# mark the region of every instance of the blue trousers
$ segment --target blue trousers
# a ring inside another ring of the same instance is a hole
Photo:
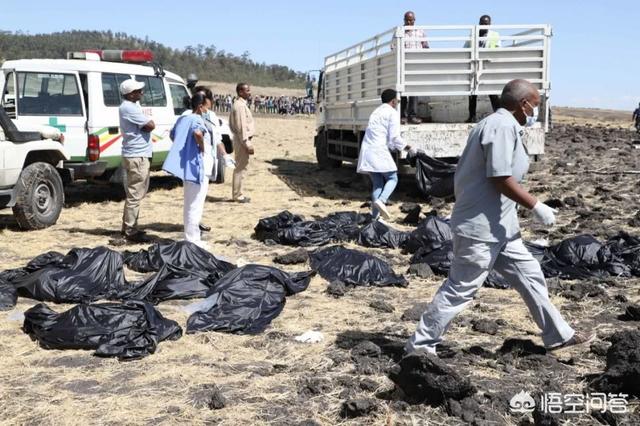
[[[391,172],[377,173],[371,172],[369,175],[372,182],[373,189],[372,192],[372,202],[379,200],[386,204],[397,185],[398,181],[398,177],[397,172]],[[372,205],[372,216],[376,219],[379,215],[378,209]]]

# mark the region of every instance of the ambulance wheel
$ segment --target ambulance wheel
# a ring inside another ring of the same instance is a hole
[[[22,171],[15,189],[16,193],[16,200],[13,209],[14,216],[20,228],[25,230],[42,229],[51,226],[57,222],[64,204],[64,192],[62,180],[59,174],[52,165],[42,162],[36,162],[28,166]]]

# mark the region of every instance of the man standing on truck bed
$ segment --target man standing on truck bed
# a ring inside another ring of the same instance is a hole
[[[596,335],[576,332],[565,320],[550,300],[544,276],[539,263],[524,245],[521,237],[516,208],[518,204],[530,210],[536,220],[549,227],[555,223],[554,210],[538,200],[520,185],[529,165],[529,159],[521,138],[523,133],[522,126],[531,126],[537,119],[540,96],[536,87],[526,80],[513,80],[506,85],[501,94],[502,108],[481,121],[471,132],[457,167],[454,184],[456,199],[451,218],[453,237],[453,259],[448,277],[436,293],[422,316],[416,331],[405,347],[406,353],[417,352],[436,353],[436,348],[455,316],[470,304],[492,269],[501,273],[522,298],[535,322],[542,332],[542,341],[548,350],[585,343],[593,339]]]
[[[249,107],[247,101],[251,96],[250,86],[246,83],[238,83],[236,89],[238,97],[233,104],[229,119],[229,126],[233,135],[233,144],[236,166],[233,173],[232,186],[232,199],[237,202],[246,203],[251,200],[242,193],[242,182],[245,171],[247,169],[250,155],[254,155],[254,149],[252,141],[255,131],[254,121]]]
[[[403,96],[401,99],[401,124],[419,124],[423,121],[417,117],[417,104],[418,98],[414,96]],[[405,49],[426,49],[430,47],[426,40],[418,40],[427,37],[422,29],[405,29],[404,45]],[[415,14],[411,11],[407,11],[404,15],[404,26],[415,26]]]
[[[122,163],[125,173],[124,187],[126,195],[123,217],[122,232],[124,238],[132,242],[146,242],[145,234],[138,229],[138,220],[140,205],[148,190],[150,175],[150,161],[152,154],[151,132],[156,128],[153,121],[143,113],[138,101],[142,98],[143,94],[144,83],[129,78],[121,83],[120,88],[121,94],[125,98],[119,108],[119,117],[122,136]]]
[[[500,36],[498,32],[486,29],[481,29],[479,32],[479,36],[487,39],[478,41],[478,48],[497,48],[501,47]],[[466,123],[475,123],[477,120],[476,116],[477,104],[477,95],[471,95],[469,98],[468,111],[469,109],[469,117]],[[499,95],[489,95],[490,101],[494,112],[497,111],[500,106]],[[479,21],[479,25],[491,25],[491,17],[488,15],[483,15]],[[464,44],[464,48],[468,48],[472,46],[469,41]]]
[[[391,217],[385,205],[398,183],[397,166],[389,150],[405,150],[415,154],[411,147],[404,142],[400,135],[400,125],[397,112],[397,92],[392,89],[385,89],[381,95],[382,104],[370,116],[360,150],[357,168],[357,173],[368,174],[372,183],[372,215],[375,220],[381,215],[386,219]]]

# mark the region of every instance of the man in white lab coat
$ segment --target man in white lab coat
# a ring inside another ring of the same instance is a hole
[[[386,203],[393,192],[398,182],[397,167],[390,150],[405,150],[415,155],[412,148],[404,142],[400,135],[400,118],[397,108],[398,104],[397,93],[394,89],[385,89],[381,95],[382,104],[370,116],[364,138],[360,150],[357,169],[358,173],[369,174],[373,187],[372,196],[372,215],[376,220],[381,214],[386,220],[391,216],[386,207]]]

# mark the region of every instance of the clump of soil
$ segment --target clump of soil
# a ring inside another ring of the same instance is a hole
[[[418,303],[410,308],[404,311],[401,317],[402,321],[413,321],[411,322],[419,321],[422,315],[428,307],[429,303]]]
[[[623,393],[638,397],[640,396],[640,331],[636,330],[628,330],[626,331],[617,332],[610,337],[611,345],[607,352],[607,359],[605,372],[596,378],[591,384],[592,388],[601,392],[612,393]]]
[[[287,265],[307,263],[308,259],[308,252],[304,249],[298,249],[291,252],[281,255],[277,256],[273,259],[274,263]]]
[[[363,416],[367,415],[371,413],[377,409],[377,404],[375,400],[368,398],[359,398],[345,401],[342,407],[341,416],[344,418],[354,418]]]
[[[373,309],[379,312],[384,313],[391,313],[395,311],[395,310],[394,306],[389,303],[382,300],[375,300],[370,303],[369,306]]]
[[[207,408],[213,410],[223,409],[227,403],[226,399],[216,384],[205,384],[198,387],[192,392],[191,397],[192,404],[197,408]]]
[[[434,406],[438,406],[448,399],[461,400],[472,395],[476,390],[468,377],[461,376],[457,371],[435,355],[421,353],[408,355],[402,359],[398,365],[394,366],[389,375],[390,379],[402,390],[412,402],[423,402]]]

